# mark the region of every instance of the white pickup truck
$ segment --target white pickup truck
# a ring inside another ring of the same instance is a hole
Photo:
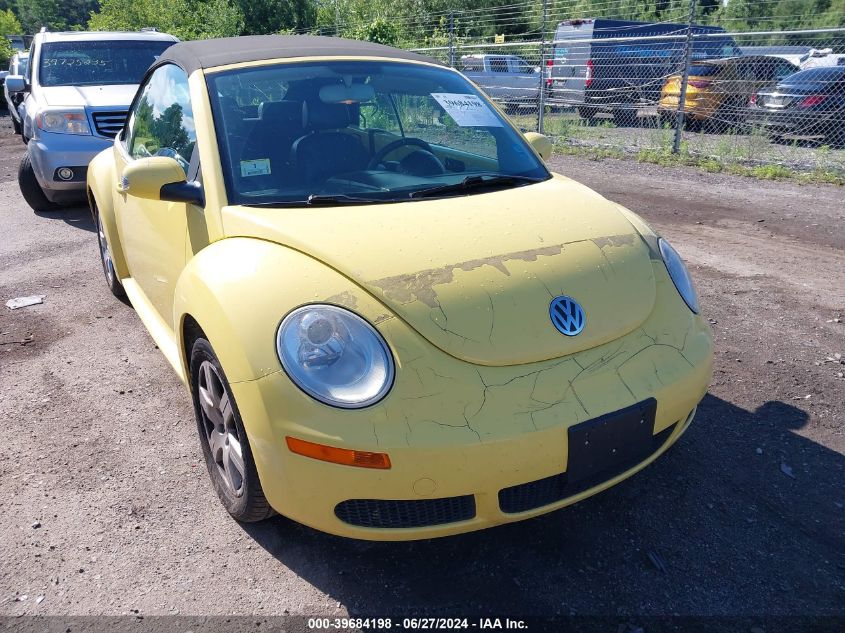
[[[522,58],[514,55],[475,54],[462,56],[460,67],[462,73],[482,89],[488,96],[501,104],[511,114],[521,108],[537,108],[539,98],[541,77],[539,67],[532,66]]]

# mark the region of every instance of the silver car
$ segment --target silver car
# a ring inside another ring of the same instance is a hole
[[[7,77],[6,83],[10,92],[23,92],[25,96],[20,109],[22,134],[28,148],[19,168],[18,182],[25,201],[36,211],[52,211],[63,205],[84,199],[88,163],[98,153],[112,144],[112,140],[123,127],[129,106],[147,69],[177,38],[167,34],[146,30],[139,32],[41,32],[34,37],[26,74]]]
[[[24,95],[20,92],[16,93],[10,93],[8,86],[4,83],[4,96],[7,107],[11,117],[15,134],[21,134],[21,124],[22,118],[18,107],[22,104]],[[8,71],[8,76],[14,76],[25,75],[29,57],[28,53],[16,53],[11,58]]]

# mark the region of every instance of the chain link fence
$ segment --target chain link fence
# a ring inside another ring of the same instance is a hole
[[[673,154],[716,166],[730,164],[767,168],[776,175],[779,170],[845,176],[845,27],[779,31],[729,32],[720,27],[662,23],[648,24],[601,18],[585,18],[544,25],[531,41],[512,36],[485,42],[462,39],[450,34],[447,46],[410,47],[461,70],[501,106],[524,131],[535,130],[551,136],[560,150],[633,155],[653,161]]]

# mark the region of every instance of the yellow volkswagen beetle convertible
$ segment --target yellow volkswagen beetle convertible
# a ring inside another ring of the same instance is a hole
[[[374,44],[303,36],[265,36],[177,43],[146,74],[114,147],[96,156],[88,171],[88,188],[106,278],[113,293],[127,298],[193,397],[200,440],[214,489],[233,518],[255,522],[277,512],[326,532],[364,539],[395,540],[443,536],[529,518],[581,500],[634,474],[666,450],[687,428],[711,378],[712,340],[687,271],[675,250],[632,213],[543,165],[551,146],[543,136],[522,133],[464,76],[427,58]]]

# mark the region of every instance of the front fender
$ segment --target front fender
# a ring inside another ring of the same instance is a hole
[[[130,276],[117,226],[117,221],[113,195],[117,181],[113,152],[113,148],[109,148],[99,153],[89,164],[87,175],[87,188],[89,203],[93,216],[95,203],[103,225],[110,248],[114,267],[119,279],[123,279]]]
[[[184,375],[190,376],[188,364],[190,350],[186,349],[184,327],[185,320],[190,317],[198,323],[216,352],[230,383],[254,380],[282,370],[276,351],[275,338],[278,326],[285,315],[295,308],[307,303],[327,303],[350,308],[373,324],[392,316],[383,305],[350,280],[326,265],[300,252],[260,239],[238,237],[219,240],[203,249],[189,261],[177,282],[174,305],[174,323],[179,324],[178,332]]]

